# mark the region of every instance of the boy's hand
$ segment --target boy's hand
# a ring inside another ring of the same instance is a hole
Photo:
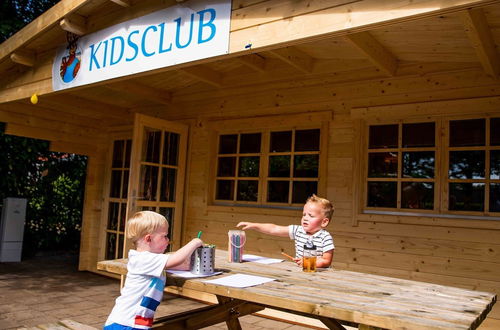
[[[200,238],[193,238],[192,241],[196,247],[200,247],[203,246],[204,243],[203,242]]]
[[[302,267],[303,262],[303,258],[294,258],[294,262],[299,266]]]

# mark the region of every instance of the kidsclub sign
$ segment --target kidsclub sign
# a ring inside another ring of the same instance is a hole
[[[153,13],[133,20],[122,23],[80,38],[60,48],[54,62],[52,72],[53,90],[60,90],[173,65],[224,54],[228,52],[231,5],[231,0],[191,0]]]

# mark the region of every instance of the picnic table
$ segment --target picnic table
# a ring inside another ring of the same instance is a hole
[[[360,329],[476,329],[484,319],[496,301],[496,294],[441,285],[330,268],[322,269],[315,273],[305,273],[295,264],[288,261],[271,264],[262,264],[254,262],[230,263],[227,259],[227,251],[216,250],[215,267],[224,273],[208,278],[183,278],[172,275],[167,275],[167,285],[181,294],[184,288],[201,293],[210,293],[217,297],[217,304],[155,320],[154,329],[197,329],[225,321],[229,329],[241,329],[238,318],[267,308],[275,309],[318,319],[330,329],[345,329],[343,325],[356,326]],[[206,280],[228,276],[232,274],[248,274],[276,279],[261,285],[239,288],[216,284],[207,283]],[[117,274],[126,274],[126,259],[99,261],[97,269]]]

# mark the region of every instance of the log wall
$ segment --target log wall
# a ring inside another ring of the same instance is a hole
[[[478,117],[490,114],[500,115],[499,83],[483,74],[479,69],[472,68],[453,73],[417,74],[386,79],[366,79],[359,83],[350,82],[338,83],[322,80],[297,87],[291,82],[283,82],[274,86],[253,86],[243,93],[239,90],[227,89],[204,99],[191,95],[179,99],[179,112],[171,111],[167,118],[173,120],[184,119],[197,112],[196,123],[191,126],[188,182],[184,222],[185,241],[195,236],[199,229],[204,231],[204,240],[222,247],[227,246],[227,231],[241,221],[272,222],[283,225],[298,223],[302,211],[236,207],[211,205],[208,189],[213,183],[209,169],[213,158],[213,127],[230,119],[246,119],[249,126],[262,116],[276,122],[293,113],[330,112],[328,151],[327,197],[334,202],[336,209],[333,220],[328,229],[333,233],[335,244],[334,267],[500,293],[500,221],[425,216],[383,215],[363,214],[360,210],[358,185],[362,180],[357,173],[364,155],[357,141],[362,124],[367,120],[416,118],[424,118],[446,114],[454,118],[468,113]],[[293,252],[293,242],[287,239],[277,238],[254,232],[248,232],[247,251],[272,256],[279,256],[280,251]],[[496,306],[489,317],[500,319],[500,307]],[[280,103],[276,103],[279,94]]]

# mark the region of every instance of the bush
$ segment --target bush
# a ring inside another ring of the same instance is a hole
[[[2,178],[0,182],[0,201],[7,197],[22,197],[27,199],[26,221],[23,244],[23,257],[29,257],[40,251],[47,251],[62,250],[70,252],[79,251],[80,237],[87,157],[73,154],[50,152],[46,141],[17,137],[4,134],[0,126],[0,151],[3,157],[0,158],[0,174]]]

